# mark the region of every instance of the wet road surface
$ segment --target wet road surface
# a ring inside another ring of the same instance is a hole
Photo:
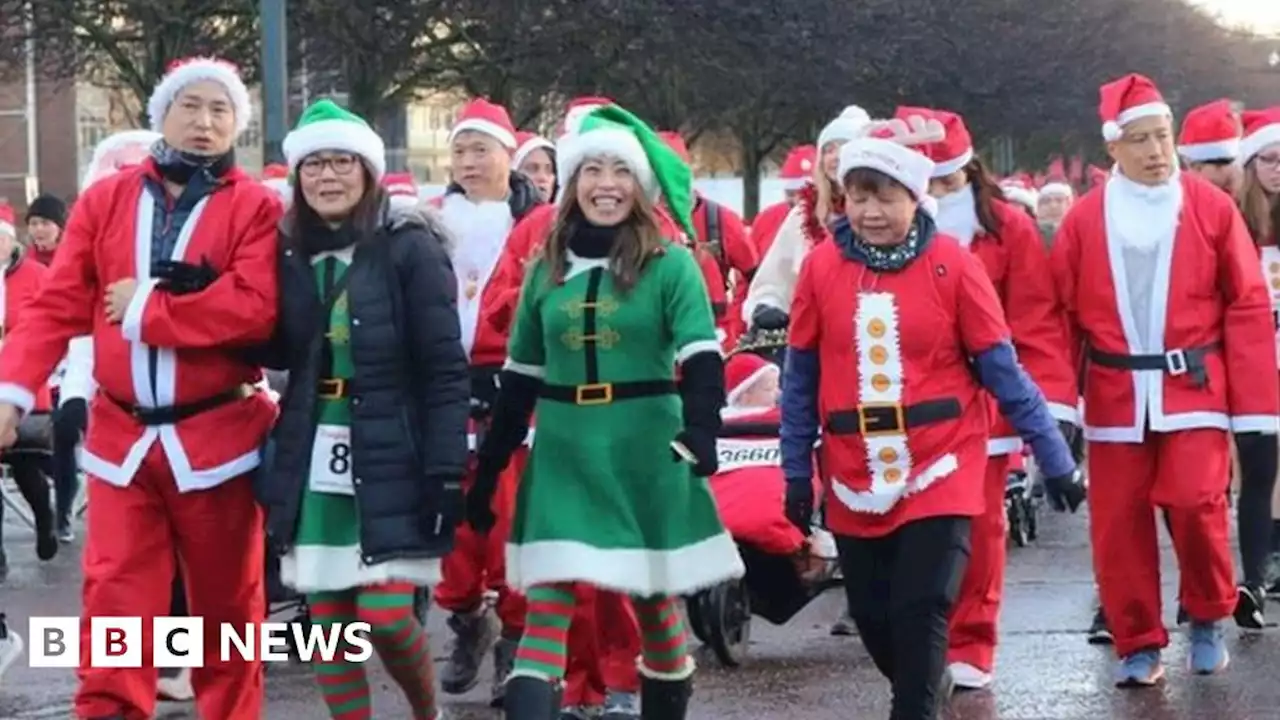
[[[1224,675],[1208,678],[1190,677],[1185,669],[1186,645],[1179,631],[1165,656],[1169,680],[1159,689],[1121,692],[1110,684],[1111,650],[1087,645],[1084,632],[1091,618],[1093,594],[1085,518],[1048,515],[1042,519],[1042,535],[1035,547],[1011,549],[996,685],[992,691],[957,695],[945,717],[954,720],[1280,720],[1280,629],[1253,638],[1228,631],[1233,664]],[[691,718],[698,720],[835,720],[887,718],[887,684],[880,678],[856,638],[830,638],[827,628],[839,616],[842,600],[834,591],[819,598],[783,628],[755,620],[748,663],[741,670],[724,670],[703,659]],[[2,533],[11,563],[10,579],[0,587],[0,608],[24,637],[29,615],[75,615],[79,609],[78,544],[67,547],[49,564],[35,560],[31,531],[8,511]],[[68,719],[74,683],[73,670],[29,669],[24,658],[11,670],[0,687],[0,720]],[[268,706],[266,716],[274,720],[314,720],[327,716],[304,665],[271,665],[267,678]],[[500,715],[487,707],[488,684],[486,680],[469,695],[444,701],[456,720],[494,719]],[[408,710],[380,668],[375,668],[373,678],[376,717],[409,718]],[[1175,577],[1167,541],[1164,548],[1166,619],[1173,626]],[[443,613],[432,612],[429,625],[437,658],[444,659],[446,634]],[[157,717],[163,720],[197,718],[189,705],[162,704]]]

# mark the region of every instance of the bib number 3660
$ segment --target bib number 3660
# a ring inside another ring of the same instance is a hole
[[[354,496],[354,486],[352,480],[352,467],[350,433],[350,427],[334,425],[318,425],[311,455],[310,480],[310,490],[318,493]]]

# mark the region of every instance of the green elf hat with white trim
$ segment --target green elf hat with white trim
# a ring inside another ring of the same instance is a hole
[[[350,152],[364,159],[372,171],[376,181],[380,181],[386,170],[386,152],[383,140],[364,119],[328,99],[322,99],[309,106],[301,116],[296,127],[285,137],[282,148],[291,173],[295,172],[302,160],[313,153],[324,151]]]
[[[650,199],[655,202],[662,198],[673,217],[690,238],[697,236],[691,218],[694,203],[692,170],[647,123],[615,104],[596,108],[583,117],[575,132],[560,139],[557,145],[558,178],[560,187],[566,187],[581,165],[589,158],[607,157],[619,159],[628,166]]]

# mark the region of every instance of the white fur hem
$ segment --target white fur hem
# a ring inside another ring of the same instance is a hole
[[[35,404],[35,396],[33,393],[19,385],[12,383],[0,383],[0,402],[8,403],[17,407],[24,415],[30,413]]]
[[[684,667],[676,672],[670,673],[662,673],[651,670],[644,665],[643,658],[637,658],[637,671],[641,676],[656,680],[665,681],[682,681],[691,677],[696,671],[696,664],[692,656],[688,656],[685,660]]]
[[[1177,151],[1185,159],[1191,162],[1205,162],[1219,160],[1233,160],[1240,156],[1241,142],[1238,137],[1219,141],[1178,146]]]
[[[745,569],[735,542],[726,531],[689,546],[669,551],[625,548],[599,548],[573,540],[551,540],[520,544],[508,543],[506,547],[507,584],[521,591],[540,585],[563,582],[583,582],[601,588],[641,597],[665,595],[687,595],[745,575]]]
[[[369,163],[377,180],[381,179],[386,169],[385,143],[377,133],[366,125],[352,121],[334,119],[317,121],[291,131],[284,139],[282,148],[291,171],[296,169],[298,165],[306,156],[319,151],[343,151],[357,154]]]
[[[237,135],[247,129],[253,116],[253,109],[248,90],[235,67],[229,63],[212,58],[196,58],[167,73],[151,94],[147,107],[151,127],[154,132],[162,132],[165,115],[179,92],[185,87],[195,82],[209,80],[219,83],[226,88],[236,114]]]
[[[622,128],[607,127],[569,136],[561,140],[557,148],[557,173],[560,188],[566,187],[584,161],[593,157],[612,157],[621,160],[632,170],[640,184],[651,198],[655,198],[660,190],[644,148],[634,134]]]
[[[973,159],[974,153],[972,148],[968,148],[960,156],[944,162],[936,163],[931,177],[938,178],[945,177],[953,174],[964,168]]]
[[[1243,139],[1241,143],[1241,159],[1245,164],[1251,160],[1265,148],[1273,144],[1280,143],[1280,123],[1273,123],[1262,128]]]
[[[439,583],[442,577],[441,560],[436,558],[393,560],[373,565],[364,564],[359,546],[319,546],[308,545],[294,548],[280,558],[280,577],[283,584],[299,592],[333,592],[393,581],[410,582],[419,587],[428,587]]]

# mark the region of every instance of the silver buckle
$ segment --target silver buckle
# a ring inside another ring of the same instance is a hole
[[[1170,376],[1179,376],[1185,374],[1188,370],[1187,358],[1184,350],[1180,349],[1176,349],[1165,353],[1166,370]]]

